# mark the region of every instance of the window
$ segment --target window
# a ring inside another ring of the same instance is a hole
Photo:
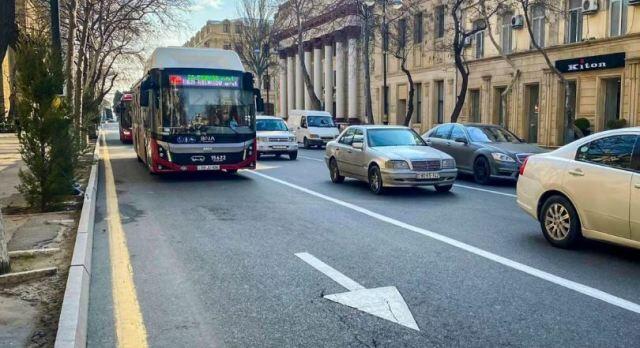
[[[421,123],[422,121],[422,84],[418,83],[415,87],[415,104],[415,123]]]
[[[424,33],[423,26],[423,13],[421,12],[415,15],[414,16],[414,25],[413,38],[414,44],[418,44],[422,42],[423,40]]]
[[[442,6],[437,6],[435,9],[435,25],[434,30],[436,39],[437,38],[442,38],[444,37],[445,29],[445,9],[444,5],[440,5]]]
[[[305,128],[307,128],[307,123],[306,116],[302,116],[301,119],[300,123],[300,127]]]
[[[397,27],[398,45],[398,46],[402,48],[406,46],[407,42],[407,18],[403,18],[398,21]]]
[[[235,33],[241,33],[243,29],[243,27],[242,23],[236,23],[235,28]]]
[[[460,126],[454,126],[451,134],[450,139],[455,141],[458,139],[462,139],[460,138],[466,139],[466,135],[463,128]]]
[[[226,50],[230,50],[232,49],[230,44],[224,44],[223,49]]]
[[[352,144],[355,143],[364,143],[364,137],[363,130],[359,128],[357,128],[353,136]]]
[[[228,22],[224,22],[223,25],[223,32],[225,33],[229,33],[230,31],[230,23]]]
[[[626,34],[627,19],[628,5],[628,0],[610,0],[609,4],[610,22],[610,36],[618,36]]]
[[[568,3],[567,33],[567,43],[574,43],[582,41],[582,28],[583,24],[582,5],[582,0],[569,0]]]
[[[478,31],[474,34],[475,50],[475,57],[476,59],[484,57],[484,31],[485,25],[483,20],[478,20],[473,23],[473,29]]]
[[[436,117],[437,123],[444,123],[444,81],[436,81],[436,104],[437,102],[436,109]]]
[[[543,4],[533,4],[531,8],[533,39],[541,48],[545,46],[544,38],[545,40],[545,9]],[[532,48],[534,46],[532,42]]]
[[[339,143],[343,144],[348,145],[350,146],[353,142],[354,137],[356,129],[357,128],[350,128],[345,131],[344,135],[340,138]]]
[[[617,136],[612,136],[595,140],[590,143],[584,145],[579,148],[576,156],[576,160],[615,168],[628,170],[632,169],[632,157],[635,145],[638,139],[638,135],[619,135]]]
[[[501,27],[501,43],[504,54],[508,54],[512,52],[512,34],[513,34],[511,21],[513,16],[513,12],[507,12],[502,16]]]
[[[471,90],[470,93],[470,97],[471,107],[469,117],[469,122],[473,123],[477,123],[481,120],[480,109],[480,91],[478,90]]]
[[[443,125],[437,128],[433,134],[432,133],[431,137],[436,138],[445,139],[449,139],[453,126],[452,124],[446,124],[448,125]]]

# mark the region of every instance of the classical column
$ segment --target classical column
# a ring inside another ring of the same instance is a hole
[[[342,121],[347,121],[347,116],[345,108],[346,100],[346,93],[345,89],[346,81],[346,67],[345,61],[346,57],[344,37],[342,33],[337,33],[336,36],[336,106],[335,117]]]
[[[313,63],[313,77],[314,91],[317,98],[320,99],[322,98],[322,82],[323,78],[322,73],[322,41],[319,39],[314,40]]]
[[[334,82],[333,59],[333,37],[328,36],[323,39],[324,47],[324,52],[325,56],[324,61],[324,98],[325,110],[335,116],[335,110],[333,110],[333,94]]]
[[[354,119],[359,118],[358,109],[358,99],[359,93],[358,86],[358,73],[359,69],[358,58],[358,35],[361,31],[359,30],[351,30],[348,35],[348,84],[347,95],[348,104],[347,119]]]
[[[299,54],[296,53],[298,52],[296,49],[295,62],[295,108],[299,110],[304,109],[304,81],[302,73],[301,58]]]
[[[279,51],[279,91],[278,89],[279,97],[279,109],[278,111],[281,117],[285,118],[288,117],[287,98],[287,59],[285,51]]]
[[[640,58],[637,58],[626,58],[625,78],[627,81],[625,87],[628,92],[626,93],[629,99],[628,102],[628,121],[630,126],[640,126]]]
[[[311,81],[313,81],[312,56],[312,48],[310,44],[305,44],[304,55],[304,62],[306,69],[310,76]],[[311,97],[305,85],[304,88],[305,110],[309,110],[313,109],[312,104]]]
[[[287,109],[288,113],[295,108],[295,65],[294,52],[288,51],[287,64]]]

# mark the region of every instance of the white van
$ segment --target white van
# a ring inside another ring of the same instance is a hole
[[[291,110],[287,122],[288,126],[293,132],[298,143],[302,143],[305,149],[314,146],[320,147],[325,145],[330,141],[336,139],[339,134],[339,130],[333,120],[331,114],[325,111],[303,110]]]

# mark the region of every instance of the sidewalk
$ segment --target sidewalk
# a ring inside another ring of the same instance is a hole
[[[73,237],[78,213],[74,211],[68,212],[56,212],[40,214],[19,214],[26,206],[26,202],[16,188],[20,182],[18,174],[23,165],[19,151],[19,143],[16,135],[3,133],[0,137],[0,206],[3,210],[7,241],[9,251],[49,248],[61,249],[51,255],[11,259],[12,272],[54,267],[58,268],[57,274],[11,286],[0,287],[0,341],[2,346],[28,347],[51,346],[55,335],[73,242]]]

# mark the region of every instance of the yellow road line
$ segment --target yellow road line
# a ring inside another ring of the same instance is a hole
[[[137,296],[126,238],[122,227],[114,178],[109,155],[109,150],[103,132],[102,139],[102,154],[105,167],[107,214],[110,256],[112,276],[112,291],[115,325],[118,347],[127,347],[144,348],[148,346],[146,330]]]

